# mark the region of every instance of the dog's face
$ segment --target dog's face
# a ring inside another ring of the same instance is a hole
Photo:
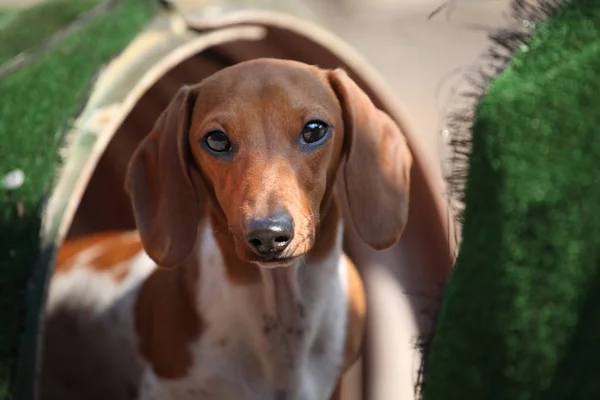
[[[318,68],[300,65],[288,65],[254,63],[250,65],[240,65],[221,71],[202,82],[198,88],[198,96],[192,114],[189,136],[189,144],[194,160],[201,172],[206,185],[226,217],[229,230],[232,234],[237,255],[245,261],[259,262],[263,265],[281,265],[309,251],[313,245],[325,194],[329,195],[340,160],[343,142],[343,124],[337,98],[324,74]]]
[[[374,248],[386,248],[397,241],[404,227],[408,206],[409,173],[412,160],[403,136],[389,117],[377,109],[368,98],[344,72],[324,70],[296,62],[262,59],[236,65],[220,71],[196,85],[182,89],[157,121],[154,129],[134,154],[128,173],[127,185],[144,245],[150,256],[161,266],[176,265],[184,260],[195,245],[199,223],[208,201],[225,221],[239,258],[267,267],[287,264],[310,251],[315,241],[321,215],[327,209],[340,163],[344,162],[345,185],[352,218],[360,236]]]

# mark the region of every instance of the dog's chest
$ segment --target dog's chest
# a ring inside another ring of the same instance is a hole
[[[281,269],[265,273],[261,284],[249,285],[233,285],[228,282],[217,255],[208,253],[205,245],[203,259],[213,262],[203,264],[198,308],[205,322],[206,328],[199,340],[192,345],[194,365],[183,379],[156,381],[156,377],[148,373],[145,384],[157,395],[153,398],[165,399],[306,400],[328,399],[339,375],[343,357],[347,309],[344,284],[346,264],[342,255],[332,255],[332,259],[326,261],[337,265],[302,265],[295,274],[297,287],[291,287],[290,275],[292,270]]]
[[[333,340],[329,346],[328,341],[333,339],[329,336],[322,335],[309,344],[306,339],[304,347],[313,347],[306,354],[296,353],[294,364],[282,367],[280,361],[268,357],[262,358],[256,351],[265,347],[255,347],[237,338],[231,338],[215,342],[215,332],[208,334],[206,339],[194,345],[196,364],[184,379],[162,380],[156,398],[160,399],[247,400],[325,400],[329,398],[340,371],[341,357],[341,348]],[[156,377],[147,376],[148,383],[152,384]]]

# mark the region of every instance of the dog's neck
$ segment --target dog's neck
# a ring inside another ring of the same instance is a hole
[[[204,235],[211,235],[218,247],[222,260],[227,283],[222,290],[231,292],[220,297],[224,302],[230,301],[234,308],[251,308],[241,312],[248,314],[249,318],[244,318],[248,335],[253,337],[266,379],[273,385],[284,390],[293,385],[294,377],[308,351],[308,337],[313,335],[314,316],[310,315],[311,311],[321,307],[315,305],[329,281],[336,279],[341,251],[341,220],[337,200],[333,198],[325,214],[321,214],[321,220],[316,232],[314,245],[310,252],[296,260],[291,266],[272,268],[264,268],[243,261],[238,258],[233,247],[233,240],[229,234],[227,227],[216,214],[209,217],[210,228],[204,230]],[[220,290],[208,285],[200,288],[200,296],[204,297],[204,303],[214,302],[214,297],[204,290]],[[201,243],[199,250],[202,263],[210,263],[209,246],[203,249]],[[246,304],[236,304],[240,299],[236,293],[242,292],[251,293],[247,299]],[[212,239],[205,236],[200,242],[206,244]],[[200,281],[204,283],[203,272],[200,272]],[[200,266],[203,271],[211,266]],[[202,313],[207,309],[202,307]]]

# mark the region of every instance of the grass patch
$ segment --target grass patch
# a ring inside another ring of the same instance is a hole
[[[4,25],[7,24],[11,17],[17,13],[18,9],[0,6],[0,31],[4,29]]]
[[[28,281],[41,250],[39,236],[42,206],[51,186],[59,159],[58,152],[62,139],[60,133],[68,129],[68,122],[80,110],[88,95],[94,78],[102,66],[126,47],[152,16],[153,10],[149,3],[138,0],[120,0],[113,8],[90,21],[78,31],[63,40],[54,48],[20,69],[0,79],[0,177],[17,168],[25,172],[25,183],[13,192],[0,188],[0,400],[9,399],[14,378],[19,338],[23,331],[26,312],[36,313],[40,310],[25,310]],[[0,31],[0,60],[27,48],[24,43],[33,44],[71,21],[79,14],[95,4],[97,0],[57,0],[33,7],[30,11],[23,10],[12,16]],[[10,25],[16,30],[9,30]]]
[[[540,26],[528,45],[518,52],[509,68],[492,82],[487,95],[480,100],[474,125],[461,252],[446,291],[425,376],[424,400],[537,399],[598,399],[600,395],[597,367],[600,363],[600,318],[600,216],[597,211],[600,200],[600,175],[597,168],[600,155],[599,125],[600,58],[600,1],[571,1],[562,6],[554,17]]]
[[[0,43],[0,65],[24,51],[38,46],[44,41],[77,18],[82,13],[90,10],[102,0],[46,0],[46,1],[24,9],[6,9],[3,13],[0,8],[0,37],[4,38]]]

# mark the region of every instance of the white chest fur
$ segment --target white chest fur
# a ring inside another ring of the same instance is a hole
[[[330,397],[341,371],[347,318],[346,289],[347,265],[339,243],[329,256],[317,264],[308,264],[301,260],[295,266],[261,270],[262,281],[252,285],[237,285],[228,281],[218,247],[208,228],[202,234],[200,283],[197,307],[206,327],[200,339],[192,345],[195,365],[184,379],[160,380],[148,369],[141,384],[140,400],[153,399],[254,400],[325,400]]]

